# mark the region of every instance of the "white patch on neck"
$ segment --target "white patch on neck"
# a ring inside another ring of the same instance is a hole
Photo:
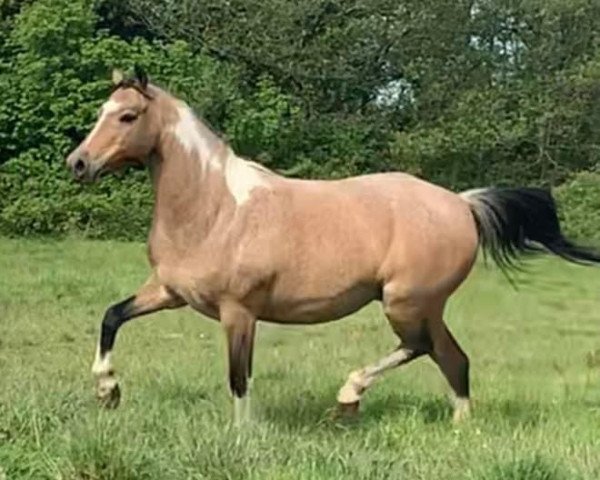
[[[190,108],[186,104],[182,104],[177,107],[178,116],[178,120],[171,128],[171,130],[179,142],[188,153],[192,155],[194,154],[198,156],[202,162],[206,162],[209,166],[221,169],[221,164],[212,158],[211,139],[202,134],[198,120]]]
[[[253,166],[251,162],[248,162],[238,157],[231,151],[226,159],[225,175],[226,183],[229,191],[233,196],[237,205],[239,206],[245,203],[249,198],[253,189],[260,187],[268,187],[268,183],[264,173],[257,167]]]
[[[102,105],[101,109],[101,113],[93,129],[86,138],[84,142],[85,146],[89,145],[91,140],[99,131],[101,126],[109,114],[114,112],[120,109],[121,103],[111,99],[110,99]]]

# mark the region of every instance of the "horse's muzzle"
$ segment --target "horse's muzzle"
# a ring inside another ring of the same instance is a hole
[[[71,170],[74,177],[77,181],[84,182],[91,182],[95,180],[97,176],[98,170],[91,161],[88,154],[84,151],[76,149],[67,157],[67,164]]]

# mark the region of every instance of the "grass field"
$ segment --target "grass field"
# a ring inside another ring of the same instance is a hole
[[[471,357],[474,416],[467,423],[453,427],[445,382],[428,358],[392,372],[366,394],[358,420],[332,420],[329,414],[337,392],[349,371],[382,356],[397,344],[376,304],[346,320],[316,327],[259,326],[253,395],[254,421],[244,432],[229,427],[231,408],[225,381],[224,346],[219,325],[188,310],[162,313],[132,321],[121,330],[114,356],[124,395],[120,409],[102,412],[96,405],[90,372],[101,317],[106,306],[131,294],[148,274],[144,245],[79,241],[51,242],[0,240],[0,466],[8,479],[426,479],[528,480],[599,479],[600,471],[600,271],[544,258],[530,262],[528,273],[519,275],[519,291],[514,290],[496,269],[478,268],[451,303],[446,321]]]

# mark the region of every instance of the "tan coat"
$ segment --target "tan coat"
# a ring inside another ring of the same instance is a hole
[[[331,321],[345,316],[374,300],[381,301],[389,323],[401,342],[399,349],[374,364],[352,373],[337,397],[344,409],[355,410],[362,392],[384,371],[427,353],[437,362],[456,395],[455,419],[460,419],[469,411],[468,359],[443,323],[445,301],[470,273],[481,240],[501,266],[509,266],[512,257],[536,243],[572,261],[599,261],[595,253],[579,248],[562,237],[551,195],[536,189],[485,189],[460,195],[403,173],[384,173],[332,181],[288,179],[239,157],[191,112],[188,106],[151,84],[140,74],[134,79],[117,81],[117,88],[103,107],[95,128],[67,160],[79,180],[96,180],[101,175],[131,162],[149,165],[155,193],[155,205],[148,251],[154,274],[135,296],[110,307],[105,316],[93,371],[98,377],[98,395],[107,406],[117,406],[120,393],[109,358],[118,328],[128,319],[165,308],[189,306],[222,322],[229,344],[230,385],[238,408],[247,391],[247,381],[251,373],[255,321],[305,324]]]

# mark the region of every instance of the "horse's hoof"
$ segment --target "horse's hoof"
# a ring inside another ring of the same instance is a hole
[[[455,405],[452,420],[454,424],[459,424],[469,419],[471,414],[470,403],[468,399],[459,399],[455,401]]]
[[[338,402],[338,405],[336,415],[337,417],[348,418],[356,417],[359,412],[360,401],[354,401],[356,402],[346,403]]]
[[[111,377],[99,380],[96,394],[99,404],[106,409],[114,409],[118,407],[120,403],[121,394],[119,385],[115,379]]]

